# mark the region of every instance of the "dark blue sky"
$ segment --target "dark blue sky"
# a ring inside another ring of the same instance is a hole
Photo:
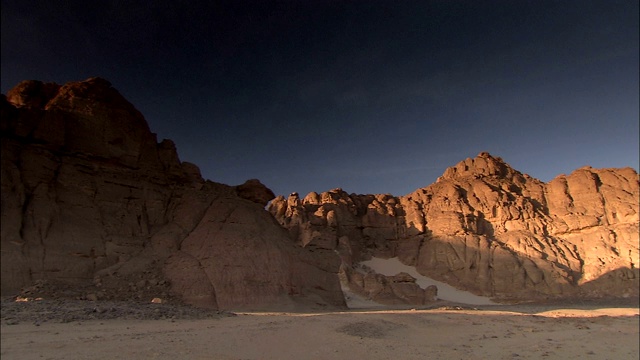
[[[153,132],[175,141],[181,160],[198,164],[205,178],[234,185],[256,177],[279,194],[318,192],[341,186],[347,192],[403,195],[433,182],[449,166],[485,150],[503,158],[515,168],[545,181],[585,165],[597,167],[639,167],[639,6],[637,0],[577,1],[244,1],[2,1],[1,84],[3,94],[21,80],[32,79],[62,83],[100,76],[107,79],[144,114]]]

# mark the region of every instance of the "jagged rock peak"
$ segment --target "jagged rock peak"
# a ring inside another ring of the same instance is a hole
[[[47,298],[62,289],[92,289],[94,299],[151,299],[177,296],[188,304],[225,309],[256,309],[286,306],[326,306],[344,308],[344,299],[337,274],[341,260],[332,250],[304,249],[290,241],[289,233],[276,223],[264,207],[275,195],[256,179],[234,187],[204,180],[196,165],[180,161],[173,140],[163,140],[159,143],[140,112],[103,78],[92,78],[62,86],[34,81],[23,82],[5,96],[0,96],[1,180],[0,238],[1,294],[7,295],[26,288],[24,295],[42,291]],[[52,287],[40,291],[30,285],[49,280]]]
[[[7,92],[7,101],[18,107],[22,107],[37,108],[41,109],[45,107],[48,102],[57,94],[61,86],[55,83],[46,83],[35,80],[26,80],[21,82],[13,88]]]
[[[443,174],[438,180],[449,179],[449,180],[470,177],[479,178],[487,176],[492,176],[509,179],[517,174],[521,176],[523,175],[509,166],[502,158],[493,156],[487,152],[481,152],[474,159],[468,158],[451,167],[447,168]]]
[[[82,81],[69,82],[61,86],[55,83],[47,83],[35,80],[29,80],[23,81],[7,92],[6,98],[8,102],[17,107],[34,108],[38,109],[51,110],[55,109],[93,116],[102,113],[118,111],[123,115],[134,117],[138,119],[143,119],[142,114],[114,88],[110,82],[100,77],[93,77]],[[144,121],[147,129],[146,121]]]
[[[47,145],[50,149],[113,160],[127,166],[138,167],[157,162],[157,136],[151,132],[143,115],[112,86],[110,82],[96,76],[83,81],[70,82],[62,86],[56,84],[33,81],[22,82],[7,93],[7,101],[4,105],[7,114],[2,119],[2,130],[19,137],[36,141]],[[179,162],[174,148],[169,150],[169,157],[176,159],[176,167]]]
[[[385,195],[348,195],[334,191],[311,193],[301,203],[298,198],[275,199],[268,208],[280,224],[288,229],[291,237],[304,247],[337,251],[342,260],[341,277],[352,291],[379,301],[401,301],[420,305],[424,297],[409,286],[398,292],[388,286],[398,281],[375,274],[363,274],[358,264],[370,257],[387,258],[397,257],[403,264],[416,267],[417,272],[473,293],[498,299],[547,299],[557,297],[623,297],[638,296],[638,214],[639,184],[637,172],[631,168],[607,169],[580,168],[568,175],[562,175],[546,183],[514,170],[501,159],[484,152],[446,170],[438,182],[401,197]]]
[[[93,77],[83,81],[70,82],[62,86],[53,82],[44,82],[36,80],[27,80],[23,81],[7,92],[7,101],[18,107],[43,108],[58,95],[67,93],[72,96],[77,97],[89,97],[98,98],[98,94],[109,92],[116,92],[109,81],[99,77]],[[122,96],[118,96],[123,100]]]
[[[56,96],[47,103],[45,109],[50,109],[54,108],[63,110],[67,110],[71,109],[75,112],[83,112],[87,115],[92,116],[102,113],[111,113],[115,111],[122,115],[135,118],[139,120],[144,118],[142,114],[112,86],[110,82],[100,77],[93,77],[83,81],[73,82],[67,83],[60,88]],[[145,120],[145,127],[149,128]]]

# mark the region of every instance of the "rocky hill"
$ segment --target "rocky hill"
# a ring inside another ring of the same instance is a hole
[[[202,179],[198,166],[181,161],[171,140],[157,141],[142,115],[105,80],[98,78],[61,85],[31,81],[23,82],[0,99],[1,171],[1,291],[3,295],[78,297],[86,299],[177,300],[200,306],[223,309],[345,308],[345,301],[340,281],[358,295],[386,304],[427,304],[436,298],[437,289],[417,286],[416,279],[406,273],[389,276],[363,271],[359,264],[372,257],[397,258],[406,265],[415,266],[419,273],[469,291],[500,300],[521,300],[574,297],[638,296],[638,215],[639,199],[638,174],[632,169],[581,169],[545,184],[513,169],[499,158],[483,153],[446,170],[436,183],[405,196],[348,194],[340,189],[304,196],[277,197],[256,179],[234,187]]]
[[[235,187],[204,180],[196,166],[179,160],[174,144],[169,139],[158,142],[142,115],[105,80],[93,78],[61,86],[33,81],[22,82],[1,99],[1,237],[2,295],[13,294],[20,290],[34,296],[48,289],[47,296],[75,295],[91,299],[127,299],[147,301],[154,297],[166,299],[174,295],[190,304],[225,309],[283,308],[316,306],[332,308],[345,306],[338,278],[339,260],[332,251],[314,251],[296,246],[264,207],[275,195],[256,179]]]
[[[270,203],[269,210],[303,247],[335,250],[340,254],[343,264],[341,272],[353,291],[369,296],[380,291],[380,284],[369,281],[357,268],[358,263],[373,256],[384,258],[398,257],[404,264],[416,267],[418,273],[476,294],[504,300],[525,300],[570,297],[619,297],[638,296],[638,266],[639,260],[638,213],[639,199],[638,174],[632,169],[596,169],[585,167],[545,183],[513,169],[501,159],[481,152],[476,158],[465,160],[450,168],[433,184],[405,196],[348,194],[339,188],[321,194],[311,193],[301,199],[297,194],[277,198]]]

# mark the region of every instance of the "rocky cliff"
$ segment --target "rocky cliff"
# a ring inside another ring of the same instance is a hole
[[[21,293],[33,296],[74,296],[89,299],[178,299],[199,306],[226,309],[344,308],[345,303],[340,280],[358,294],[384,304],[425,304],[436,300],[437,288],[417,286],[416,279],[406,273],[387,276],[365,271],[360,263],[372,257],[397,258],[421,274],[480,295],[505,300],[522,300],[575,297],[638,296],[638,227],[639,197],[638,174],[632,169],[593,169],[587,167],[545,183],[514,170],[500,159],[483,152],[450,168],[433,184],[405,196],[348,194],[340,189],[300,196],[277,197],[256,179],[234,187],[202,179],[198,166],[180,161],[174,145],[169,139],[158,142],[142,115],[105,80],[96,78],[61,85],[26,80],[0,99],[1,171],[1,294]]]
[[[450,168],[433,184],[405,196],[348,194],[339,188],[319,194],[313,192],[301,198],[295,193],[286,198],[279,196],[270,203],[269,210],[303,247],[338,251],[342,260],[342,277],[356,293],[370,295],[380,291],[380,281],[366,283],[356,264],[373,256],[385,258],[397,257],[406,265],[415,266],[419,273],[480,295],[505,300],[522,300],[575,297],[638,296],[638,272],[639,254],[638,217],[639,197],[638,174],[632,169],[596,169],[585,167],[545,183],[513,169],[501,159],[481,152],[476,158],[465,160]]]
[[[287,232],[263,208],[275,195],[256,179],[235,187],[203,180],[197,166],[179,160],[174,144],[169,139],[158,142],[142,115],[105,80],[94,78],[63,86],[35,81],[24,81],[0,99],[1,121],[1,288],[3,294],[13,294],[21,289],[35,294],[47,286],[62,296],[66,293],[94,299],[124,298],[148,301],[153,297],[167,298],[174,295],[194,305],[225,309],[285,308],[298,306],[345,307],[337,273],[341,262],[332,251],[312,251],[293,244]]]

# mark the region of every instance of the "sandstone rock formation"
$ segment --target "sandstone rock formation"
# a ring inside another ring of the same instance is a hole
[[[546,184],[513,169],[502,160],[481,152],[476,158],[465,160],[450,168],[433,184],[405,196],[348,194],[339,188],[319,194],[312,192],[302,199],[295,193],[286,198],[279,196],[270,203],[269,210],[301,245],[308,248],[335,250],[341,255],[343,278],[347,278],[352,289],[361,290],[364,283],[361,276],[354,269],[358,263],[373,256],[386,258],[397,257],[406,265],[415,266],[419,273],[479,295],[506,300],[521,300],[581,296],[597,297],[612,296],[638,296],[638,264],[639,260],[638,219],[639,194],[638,175],[633,169],[603,169],[581,168],[567,176],[563,175]],[[391,279],[383,279],[370,287],[375,289]]]
[[[92,78],[62,86],[34,81],[23,82],[0,99],[1,115],[1,238],[2,294],[9,294],[43,281],[54,282],[60,288],[94,287],[91,298],[116,298],[125,294],[134,299],[166,297],[173,293],[188,303],[224,309],[247,309],[306,305],[336,307],[345,307],[338,277],[340,259],[330,251],[312,251],[295,245],[264,207],[274,194],[256,179],[234,187],[203,180],[197,166],[179,160],[174,143],[168,140],[158,142],[142,115],[104,79]]]
[[[638,296],[639,272],[638,216],[640,191],[637,173],[632,169],[594,169],[587,167],[545,183],[514,170],[501,159],[484,153],[450,168],[433,184],[405,196],[348,194],[341,189],[278,198],[255,178],[235,187],[204,180],[196,165],[180,161],[174,143],[169,140],[158,142],[142,115],[104,79],[94,78],[61,86],[26,80],[0,99],[1,171],[1,291],[4,296],[19,291],[34,297],[45,289],[63,296],[76,295],[92,300],[122,298],[147,301],[175,296],[193,305],[224,309],[253,309],[310,307],[345,307],[340,281],[347,283],[353,292],[385,304],[423,305],[435,300],[437,288],[422,289],[409,274],[386,276],[363,270],[359,263],[372,257],[397,258],[421,274],[474,293],[505,301],[571,297]]]
[[[365,272],[355,271],[345,271],[341,272],[342,281],[349,286],[350,290],[366,299],[369,299],[381,304],[390,305],[425,305],[437,301],[437,288],[434,284],[423,289],[416,283],[416,279],[409,274],[402,272],[393,276],[387,276],[370,270]]]

